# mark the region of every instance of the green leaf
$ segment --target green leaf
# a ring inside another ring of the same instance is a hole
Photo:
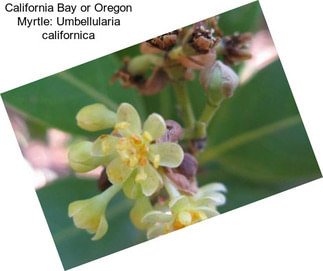
[[[76,177],[69,177],[55,182],[37,191],[38,196],[56,245],[59,254],[65,270],[126,248],[146,240],[144,232],[139,231],[132,225],[129,217],[129,213],[132,202],[128,200],[120,193],[117,197],[112,200],[107,209],[107,217],[109,225],[109,229],[106,235],[100,241],[91,241],[91,235],[84,230],[78,229],[74,226],[72,219],[68,217],[67,210],[69,203],[73,201],[88,198],[100,193],[96,188],[96,183],[92,180],[81,180]]]
[[[241,176],[250,181],[258,183],[275,183],[280,184],[293,183],[298,180],[308,180],[321,176],[321,174],[305,130],[301,120],[289,86],[280,63],[276,61],[261,71],[250,81],[239,88],[233,98],[227,100],[219,110],[209,128],[208,147],[204,153],[199,157],[200,163],[218,164],[230,174]],[[214,170],[214,177],[218,173]]]
[[[255,32],[263,27],[265,23],[264,18],[262,14],[261,8],[258,1],[256,1],[251,3],[237,8],[224,13],[220,15],[219,25],[221,30],[223,31],[224,35],[230,35],[236,32],[241,32],[239,33],[248,32]]]
[[[117,57],[121,60],[122,60],[127,57],[131,57],[131,58],[136,56],[140,54],[140,49],[139,44],[135,45],[134,45],[121,50],[115,53],[116,57]]]
[[[49,127],[54,127],[78,135],[95,135],[77,127],[75,117],[77,112],[84,106],[93,103],[100,102],[105,104],[111,109],[115,110],[120,102],[131,102],[138,110],[141,115],[144,115],[144,107],[140,96],[134,91],[123,89],[118,82],[111,84],[110,79],[112,76],[121,66],[120,60],[113,55],[103,57],[68,70],[26,85],[2,94],[2,96],[6,105],[12,107],[30,119],[40,123]]]

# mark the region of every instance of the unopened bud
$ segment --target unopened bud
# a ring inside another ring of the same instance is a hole
[[[196,176],[197,171],[198,167],[198,163],[195,157],[188,153],[184,153],[184,158],[181,164],[177,169],[178,171],[188,178],[190,178]]]
[[[86,172],[90,171],[94,169],[100,165],[100,158],[93,156],[91,152],[93,143],[88,141],[83,141],[73,145],[70,149],[68,156],[69,164],[72,169],[77,172]]]
[[[89,105],[84,107],[77,113],[76,117],[78,126],[88,131],[97,131],[106,129],[110,128],[114,126],[116,122],[116,113],[113,112],[106,108],[103,104],[97,103],[95,104]]]
[[[212,66],[208,67],[201,71],[199,80],[202,86],[210,104],[214,106],[218,106],[223,100],[232,96],[239,83],[239,78],[235,71],[228,66],[224,64],[220,61],[216,61]]]
[[[183,130],[180,124],[177,122],[173,120],[167,120],[165,121],[167,130],[166,130],[164,135],[156,141],[158,141],[158,143],[165,142],[176,142],[180,140],[183,134]]]
[[[161,59],[155,55],[151,54],[144,54],[135,57],[130,60],[127,65],[127,70],[130,74],[134,76],[137,75],[144,75],[149,69],[152,65],[156,65],[159,64]]]

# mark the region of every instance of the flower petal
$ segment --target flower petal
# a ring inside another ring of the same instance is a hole
[[[162,182],[161,176],[159,174],[156,169],[149,164],[143,167],[144,171],[147,175],[147,178],[143,181],[141,183],[142,190],[144,195],[146,196],[150,196],[154,193],[156,192]]]
[[[163,143],[151,144],[149,151],[149,158],[153,163],[155,159],[155,157],[159,155],[159,164],[160,166],[164,166],[172,168],[178,167],[181,163],[182,162],[184,157],[184,153],[182,149],[178,144],[170,142],[165,142]]]
[[[79,200],[77,201],[71,202],[68,207],[68,216],[71,217],[72,217],[81,211],[83,207],[85,207],[84,203],[83,205],[84,200]]]
[[[206,185],[205,185],[199,188],[199,191],[204,194],[208,194],[216,192],[227,192],[227,190],[225,186],[221,183],[211,183]]]
[[[220,193],[217,193],[209,196],[205,196],[198,199],[197,200],[195,203],[197,206],[203,206],[210,205],[219,206],[225,204],[226,200],[225,196],[224,195]]]
[[[110,135],[101,135],[94,141],[91,152],[93,154],[92,155],[101,157],[103,156],[107,156],[113,154],[115,150],[115,147],[118,143],[120,139],[118,137]]]
[[[142,191],[141,186],[139,183],[135,182],[135,179],[137,174],[137,170],[134,170],[127,180],[124,182],[123,187],[123,191],[128,198],[132,199],[136,199],[142,196]]]
[[[192,224],[192,216],[190,212],[186,211],[182,211],[181,213],[180,211],[177,217],[177,218],[180,223],[181,224],[185,226],[188,226]]]
[[[117,111],[117,124],[120,123],[128,123],[129,127],[125,130],[120,129],[119,132],[122,135],[127,135],[126,130],[128,130],[133,133],[138,134],[142,133],[141,132],[141,121],[137,111],[136,110],[133,106],[127,103],[122,103],[119,107]]]
[[[144,132],[148,132],[149,134],[152,138],[151,140],[154,140],[159,138],[163,136],[166,131],[166,124],[163,118],[158,114],[154,113],[150,115],[149,116],[145,122],[143,128]]]
[[[173,199],[169,202],[169,208],[173,211],[171,212],[177,213],[184,210],[188,207],[190,203],[188,198],[185,196],[181,195]]]
[[[147,231],[147,239],[152,239],[157,237],[166,233],[166,230],[167,224],[157,224],[157,225],[150,227]]]
[[[100,221],[98,227],[96,231],[96,233],[92,238],[92,240],[98,240],[102,238],[106,233],[108,229],[108,224],[106,219],[104,215],[102,215],[100,219]]]
[[[113,183],[121,183],[128,179],[128,178],[133,171],[134,170],[120,160],[122,159],[118,157],[118,158],[113,159],[108,165],[107,170],[107,174],[109,178],[109,180]]]
[[[215,208],[203,207],[200,207],[196,208],[193,210],[203,212],[208,218],[218,215],[219,213]]]
[[[75,225],[78,228],[87,230],[88,232],[92,234],[96,233],[100,224],[100,220],[102,219],[102,215],[105,220],[105,210],[107,203],[105,202],[100,194],[91,198],[85,200],[81,200],[75,201],[69,204],[68,209],[68,213],[69,217],[72,217]]]
[[[147,227],[148,226],[144,223],[142,223],[142,219],[145,215],[147,213],[152,210],[152,207],[149,198],[148,198],[144,196],[136,200],[134,207],[131,209],[130,213],[130,217],[132,222],[137,228],[142,229],[146,229]]]
[[[160,211],[151,211],[147,213],[146,214],[142,219],[142,223],[150,224],[161,223],[166,223],[172,221],[173,217],[171,213],[167,213]]]
[[[134,206],[131,210],[130,213],[130,217],[133,223],[137,228],[142,229],[146,229],[147,227],[147,225],[141,222],[144,215],[148,212],[152,210],[152,207],[149,198],[145,197],[140,197],[136,202]]]

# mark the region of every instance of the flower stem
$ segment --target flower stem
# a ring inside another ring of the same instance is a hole
[[[215,106],[208,103],[207,102],[202,113],[199,119],[200,122],[204,122],[206,124],[206,128],[210,122],[214,116],[214,115],[220,106],[221,105],[215,105]]]
[[[99,195],[104,199],[104,201],[107,203],[120,191],[122,187],[121,185],[114,184],[111,186]]]
[[[173,86],[176,97],[182,113],[183,115],[183,119],[184,123],[187,128],[193,129],[195,125],[195,118],[188,92],[186,84],[184,81],[178,81],[173,83]]]

